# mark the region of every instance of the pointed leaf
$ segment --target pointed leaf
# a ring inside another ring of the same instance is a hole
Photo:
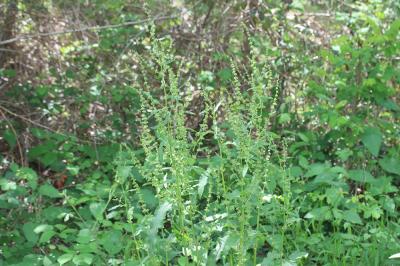
[[[70,253],[66,253],[68,254],[65,254],[59,257],[57,260],[60,265],[62,265],[72,260],[74,256],[74,254]]]
[[[305,216],[306,219],[313,219],[319,221],[329,220],[330,219],[332,215],[331,214],[330,208],[327,206],[322,206],[324,207],[316,208],[307,213]]]
[[[89,207],[90,211],[97,221],[98,220],[103,220],[103,213],[105,209],[105,204],[103,203],[91,203]]]
[[[37,233],[34,232],[34,230],[36,227],[36,225],[30,222],[29,222],[25,224],[24,224],[22,228],[24,234],[26,239],[31,243],[36,243],[38,239],[38,237]]]
[[[393,255],[388,258],[390,259],[400,259],[400,253],[395,253],[397,254],[393,254]]]
[[[400,175],[400,160],[399,158],[391,157],[386,157],[380,160],[379,161],[379,165],[386,171],[390,173]]]
[[[208,181],[209,175],[208,171],[207,171],[201,175],[199,180],[198,189],[198,193],[201,199],[201,197],[204,191],[205,186],[206,186]]]
[[[61,195],[57,189],[56,189],[52,186],[48,184],[43,184],[45,185],[40,186],[39,190],[39,194],[50,198],[57,198],[61,197]]]
[[[351,223],[358,224],[362,224],[362,221],[360,217],[356,211],[354,210],[346,210],[348,211],[344,211],[343,216],[344,220],[345,220]]]
[[[35,226],[34,232],[37,234],[39,234],[43,232],[48,231],[53,229],[53,226],[51,225],[46,224],[42,224],[40,225],[36,227]]]
[[[366,128],[363,135],[361,139],[365,147],[369,150],[372,155],[377,156],[378,156],[382,142],[382,135],[379,129],[377,128]]]
[[[291,254],[289,257],[290,260],[295,261],[300,260],[304,258],[307,258],[309,254],[309,253],[302,251],[296,251],[292,253]]]
[[[359,169],[357,170],[351,170],[348,172],[349,178],[355,181],[365,183],[369,183],[374,181],[375,180],[373,176],[372,176],[370,172],[363,170]]]
[[[216,260],[217,262],[220,258],[221,254],[225,247],[226,242],[228,238],[228,235],[225,236],[221,238],[220,239],[217,244],[216,247],[215,254],[216,252]]]
[[[76,265],[91,265],[94,257],[92,254],[88,253],[81,253],[83,254],[76,255],[73,259],[73,263]]]
[[[155,235],[159,229],[163,226],[163,222],[168,211],[172,209],[172,204],[168,202],[164,202],[164,203],[160,205],[160,206],[156,211],[151,224],[151,233]]]
[[[105,250],[106,250],[109,255],[114,255],[121,251],[124,247],[122,239],[123,237],[121,231],[117,230],[111,230],[113,231],[109,231],[104,234],[101,240],[101,244]]]

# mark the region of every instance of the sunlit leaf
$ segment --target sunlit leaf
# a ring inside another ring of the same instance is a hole
[[[400,253],[397,253],[392,255],[388,258],[391,259],[400,259]]]
[[[165,219],[167,212],[171,210],[172,208],[172,204],[168,202],[163,202],[156,211],[151,223],[151,230],[152,234],[156,234],[159,229],[162,228],[164,219]]]
[[[60,263],[60,265],[63,265],[72,260],[74,256],[74,254],[70,253],[66,253],[68,254],[61,255],[57,260],[58,263]]]
[[[203,173],[200,177],[198,187],[198,193],[200,197],[201,197],[204,191],[204,189],[207,184],[209,176],[209,174],[207,171]]]

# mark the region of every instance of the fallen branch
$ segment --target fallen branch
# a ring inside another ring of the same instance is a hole
[[[175,15],[173,16],[166,16],[158,17],[151,19],[146,19],[137,21],[133,21],[117,24],[108,25],[100,26],[96,26],[84,27],[79,29],[75,29],[60,31],[42,33],[22,35],[18,36],[14,38],[2,41],[0,41],[0,45],[3,45],[19,41],[20,40],[29,39],[39,37],[45,37],[50,36],[67,34],[71,33],[87,31],[98,31],[100,30],[116,28],[129,26],[141,24],[153,21],[160,21],[173,19],[179,17]]]

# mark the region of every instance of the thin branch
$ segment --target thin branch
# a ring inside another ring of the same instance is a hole
[[[11,111],[3,106],[0,105],[0,111],[6,119],[6,116],[4,116],[3,112],[7,113],[26,122],[41,128],[53,133],[61,135],[61,136],[70,137],[69,135],[59,132],[51,128],[41,124],[35,121],[21,115],[15,113]],[[81,139],[77,138],[80,142],[93,144],[93,142],[91,141]]]
[[[160,21],[174,19],[178,17],[179,16],[173,15],[175,16],[166,16],[158,17],[151,19],[147,19],[136,21],[132,21],[118,24],[114,24],[101,26],[96,26],[84,27],[79,29],[75,29],[60,31],[42,33],[23,35],[18,36],[14,38],[2,41],[0,41],[0,45],[3,45],[15,42],[21,40],[34,38],[39,37],[45,37],[50,36],[67,34],[71,33],[87,31],[100,31],[100,30],[116,28],[129,26],[141,24],[153,21]]]
[[[11,49],[0,48],[0,52],[8,52],[19,53],[19,51]]]

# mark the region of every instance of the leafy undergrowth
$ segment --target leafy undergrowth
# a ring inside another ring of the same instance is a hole
[[[204,106],[198,128],[193,129],[186,124],[191,114],[187,112],[192,96],[192,91],[181,92],[179,70],[169,40],[157,40],[153,35],[150,61],[143,67],[144,89],[136,92],[140,100],[139,119],[139,145],[117,144],[85,145],[73,136],[47,132],[36,127],[31,131],[41,142],[29,151],[30,162],[52,169],[47,178],[36,173],[40,167],[33,169],[12,164],[0,180],[1,190],[0,198],[1,262],[7,265],[267,265],[395,265],[396,261],[388,258],[400,250],[399,198],[398,189],[400,170],[397,128],[392,123],[398,112],[395,102],[386,101],[391,94],[381,96],[384,104],[392,106],[377,121],[371,119],[376,115],[361,111],[350,118],[346,116],[346,104],[355,95],[341,95],[336,101],[320,97],[321,104],[302,114],[304,118],[317,120],[326,128],[298,129],[283,126],[291,123],[291,114],[283,112],[276,106],[280,82],[268,66],[258,64],[253,43],[251,69],[245,74],[238,73],[238,67],[232,62],[232,89],[214,90],[208,79],[199,79]],[[155,69],[162,97],[152,94],[146,79],[149,69]],[[16,145],[10,133],[6,139],[9,145]],[[317,98],[321,88],[314,84]],[[349,76],[336,76],[344,82]],[[75,176],[75,184],[68,180]]]

